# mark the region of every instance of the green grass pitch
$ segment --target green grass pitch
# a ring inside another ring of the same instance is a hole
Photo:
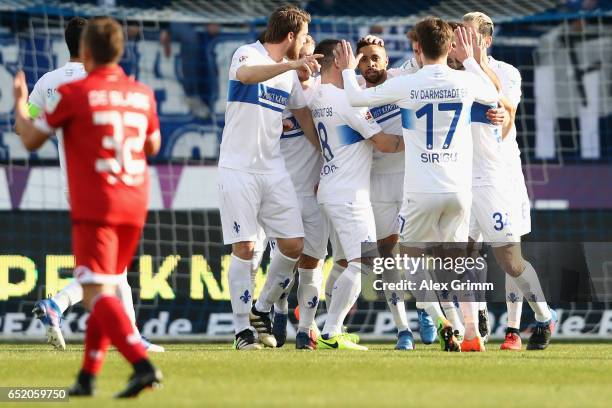
[[[268,407],[324,406],[333,407],[415,406],[516,407],[609,406],[612,399],[612,343],[554,343],[545,352],[500,352],[498,344],[490,345],[487,353],[446,354],[433,346],[418,345],[414,352],[396,352],[391,344],[371,344],[369,352],[332,351],[296,351],[291,343],[284,348],[254,352],[237,352],[224,345],[179,344],[166,345],[167,353],[152,355],[152,359],[163,371],[165,380],[163,389],[143,393],[138,399],[130,401],[112,401],[112,394],[124,386],[131,370],[116,351],[109,352],[104,368],[98,380],[98,395],[90,399],[71,399],[69,406],[98,407],[116,406],[143,407],[203,407],[207,406]],[[0,386],[67,386],[72,383],[81,363],[83,347],[70,344],[67,352],[55,352],[45,345],[0,344]],[[0,403],[0,408],[29,406],[24,403],[14,404]],[[38,403],[34,406],[58,406]]]

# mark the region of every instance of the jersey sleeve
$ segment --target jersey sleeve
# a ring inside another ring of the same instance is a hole
[[[522,94],[521,89],[521,85],[522,79],[519,70],[512,66],[508,66],[504,71],[500,79],[502,86],[502,93],[513,105],[516,108],[520,102]]]
[[[46,101],[44,114],[37,117],[34,122],[34,126],[41,131],[47,133],[53,133],[58,128],[64,127],[74,114],[77,107],[75,107],[72,101],[74,95],[69,86],[63,85],[58,88]]]
[[[368,109],[364,107],[358,108],[349,106],[344,119],[345,119],[350,128],[358,132],[367,140],[376,134],[382,131],[380,127],[374,119]]]
[[[403,81],[406,77],[398,77],[389,79],[382,84],[372,88],[362,89],[358,85],[354,71],[346,68],[342,73],[344,81],[344,88],[350,104],[353,106],[377,106],[396,102],[404,98],[406,86]]]
[[[474,58],[468,58],[463,63],[465,70],[470,74],[471,87],[475,100],[488,104],[496,103],[500,99],[500,95],[492,81],[480,67]]]
[[[292,71],[293,82],[292,83],[292,89],[288,99],[287,106],[288,109],[299,109],[307,106],[307,102],[300,82],[295,71]]]
[[[239,68],[243,66],[254,65],[254,60],[253,55],[254,51],[251,47],[247,45],[243,45],[236,50],[232,58],[229,73],[230,71],[230,79],[236,78],[236,73]]]
[[[28,109],[31,120],[37,118],[44,109],[45,107],[45,102],[44,87],[43,83],[44,75],[36,83],[29,97],[28,102]]]

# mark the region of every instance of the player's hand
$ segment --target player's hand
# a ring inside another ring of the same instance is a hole
[[[15,76],[13,84],[13,90],[15,105],[18,106],[21,104],[26,104],[28,99],[28,91],[26,79],[24,72],[20,69]]]
[[[289,131],[293,129],[293,123],[291,120],[287,119],[283,119],[282,122],[283,128],[283,132],[285,132]]]
[[[343,39],[335,48],[334,53],[338,65],[340,70],[349,69],[353,70],[357,67],[358,63],[362,56],[361,52],[355,57],[353,53],[352,48],[349,42]]]
[[[314,73],[319,72],[320,66],[316,59],[323,58],[323,54],[314,54],[312,55],[306,56],[300,59],[292,62],[293,68],[298,71],[302,71],[306,72],[310,77]]]
[[[491,123],[492,124],[496,126],[500,126],[503,125],[506,114],[506,111],[502,104],[500,105],[496,108],[492,108],[488,110],[486,114],[487,118]]]
[[[359,42],[364,41],[370,44],[374,45],[378,45],[384,47],[384,40],[381,38],[377,36],[373,35],[370,34],[360,39]]]
[[[472,38],[472,28],[459,27],[454,31],[457,39],[455,50],[455,55],[458,60],[462,63],[469,58],[473,58],[474,54]]]
[[[482,35],[478,33],[474,30],[470,29],[471,36],[474,55],[475,60],[480,64],[486,63],[487,58],[486,57],[486,49],[484,39]]]

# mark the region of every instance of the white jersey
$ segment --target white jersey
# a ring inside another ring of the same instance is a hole
[[[399,106],[395,104],[386,104],[381,106],[371,107],[370,111],[373,117],[381,127],[384,133],[402,136],[402,130],[400,112]],[[405,156],[404,152],[390,153],[384,153],[374,149],[372,167],[372,174],[386,174],[403,173],[405,165],[404,160]],[[412,74],[418,71],[419,67],[415,58],[406,60],[399,68],[389,68],[387,71],[387,79],[404,75]],[[357,75],[357,81],[362,88],[366,88],[366,81],[361,75]]]
[[[470,122],[471,107],[475,99],[483,103],[496,103],[500,95],[473,58],[465,61],[464,65],[469,72],[453,70],[444,64],[427,65],[414,74],[390,79],[376,87],[360,91],[354,73],[344,69],[343,74],[347,96],[353,105],[366,105],[375,106],[387,103],[395,103],[400,107],[405,148],[405,161],[404,194],[418,192],[432,193],[467,192],[471,191],[473,149]]]
[[[238,48],[233,55],[229,71],[228,98],[225,116],[225,122],[220,149],[219,166],[253,173],[268,174],[286,172],[285,165],[280,152],[280,137],[282,133],[282,112],[286,109],[297,109],[306,106],[302,88],[295,71],[288,71],[261,83],[245,84],[237,80],[236,73],[239,67],[251,65],[272,65],[276,64],[259,41]]]
[[[285,166],[292,180],[297,196],[315,196],[315,186],[319,181],[320,173],[323,163],[323,159],[321,155],[305,136],[303,131],[294,116],[288,109],[283,112],[283,118],[291,121],[294,126],[290,129],[282,132],[280,143],[280,150],[285,162]],[[304,90],[304,95],[307,102],[311,101],[315,90],[318,85],[318,80],[313,79],[310,86]]]
[[[495,126],[490,123],[486,115],[488,110],[497,106],[493,105],[486,105],[475,101],[471,109],[471,126],[473,141],[473,173],[472,182],[473,186],[479,186],[492,185],[499,186],[507,184],[507,168],[503,152],[502,141],[502,131],[501,126]]]
[[[402,136],[402,131],[400,109],[397,104],[392,103],[370,108],[370,112],[383,131],[388,134],[392,134]],[[385,153],[375,150],[373,154],[372,171],[373,174],[380,174],[403,173],[405,165],[404,160],[405,156],[404,152],[390,153]],[[402,68],[392,68],[387,71],[387,79],[415,72],[415,71]],[[365,83],[361,86],[365,89]]]
[[[318,203],[341,203],[370,202],[370,176],[373,146],[367,139],[382,131],[373,119],[367,108],[355,108],[350,105],[343,90],[331,84],[322,84],[316,89],[314,97],[309,105],[313,115],[313,119],[318,132],[324,161],[320,174],[321,179],[318,190]]]
[[[68,62],[63,66],[55,70],[46,73],[37,81],[29,97],[29,103],[36,107],[34,111],[44,112],[47,106],[47,102],[52,95],[56,92],[58,87],[67,83],[84,78],[87,74],[82,63],[76,62]],[[63,143],[63,135],[60,128],[55,132],[58,142],[58,150],[61,173],[61,181],[63,190],[67,190],[66,166],[65,153]]]
[[[520,102],[522,93],[521,90],[521,76],[519,71],[513,66],[504,62],[495,60],[493,57],[489,56],[489,66],[499,79],[502,87],[502,95],[507,98],[514,107],[517,107]],[[506,163],[512,173],[522,170],[521,165],[520,150],[516,138],[517,136],[516,127],[514,123],[509,133],[503,140],[503,152]]]

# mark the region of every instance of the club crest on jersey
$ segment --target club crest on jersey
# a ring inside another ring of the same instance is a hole
[[[52,92],[48,97],[46,105],[46,111],[49,113],[53,113],[57,107],[61,99],[61,93],[57,92]]]
[[[374,121],[374,119],[370,111],[371,110],[367,110],[364,116],[368,123],[373,123]]]
[[[240,56],[238,61],[241,62],[245,61],[248,57],[247,55],[243,55],[241,56]]]

